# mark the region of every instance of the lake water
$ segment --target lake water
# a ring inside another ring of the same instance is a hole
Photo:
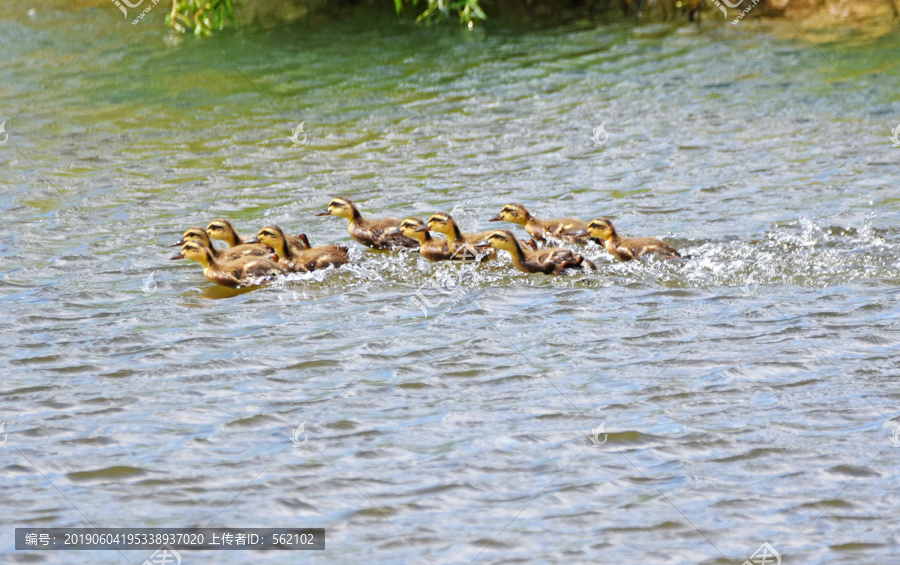
[[[848,26],[802,36],[787,22],[724,24],[711,12],[702,26],[609,24],[548,29],[421,27],[362,17],[269,28],[242,26],[203,40],[172,38],[160,22],[165,5],[131,26],[109,2],[81,10],[60,3],[38,8],[3,0],[0,82],[8,141],[0,147],[3,223],[0,227],[0,346],[3,352],[0,451],[0,561],[7,563],[143,563],[147,551],[14,551],[13,527],[319,527],[327,529],[326,552],[182,552],[183,563],[628,563],[741,564],[767,541],[787,563],[896,564],[900,547],[899,450],[890,437],[899,423],[900,151],[887,138],[900,119],[900,36]],[[472,232],[498,226],[487,222],[505,203],[522,201],[540,216],[611,217],[625,234],[666,237],[692,260],[619,263],[593,245],[584,252],[600,266],[597,274],[555,277],[518,273],[507,259],[461,271],[408,254],[368,251],[349,239],[344,219],[314,217],[336,194],[352,197],[368,214],[400,216],[450,211]],[[168,261],[183,229],[228,217],[246,234],[275,223],[316,243],[341,242],[353,248],[350,268],[297,276],[249,294],[215,288],[195,263]],[[295,147],[287,137],[302,120],[307,142]],[[589,138],[601,123],[609,137],[598,147]]]

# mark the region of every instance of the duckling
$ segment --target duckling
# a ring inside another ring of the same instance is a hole
[[[654,254],[666,258],[680,258],[681,256],[678,251],[666,243],[656,238],[624,238],[617,234],[616,230],[608,219],[602,218],[593,220],[589,223],[585,234],[589,235],[593,241],[604,246],[609,253],[621,261],[628,261],[646,254]]]
[[[206,231],[210,238],[224,241],[228,244],[229,248],[241,245],[251,244],[263,247],[265,244],[253,243],[240,236],[230,221],[223,219],[218,219],[213,221],[207,226]],[[311,248],[306,235],[301,233],[296,236],[286,236],[289,246],[296,252]]]
[[[220,250],[214,247],[206,231],[202,228],[190,228],[183,233],[182,239],[170,245],[170,247],[181,247],[185,242],[190,241],[199,242],[208,248],[216,260],[232,260],[244,256],[260,256],[269,258],[274,260],[278,260],[273,249],[265,245],[248,243],[231,247],[226,250]]]
[[[252,286],[271,279],[277,275],[285,273],[285,269],[281,266],[267,258],[255,256],[244,256],[231,260],[224,260],[216,259],[210,249],[201,243],[190,241],[183,244],[181,253],[170,259],[174,260],[184,258],[199,262],[204,267],[204,276],[210,281],[220,285],[235,288],[242,286]]]
[[[307,272],[325,268],[331,266],[339,267],[349,262],[348,249],[342,245],[328,245],[296,251],[289,245],[282,229],[277,226],[269,226],[261,229],[257,236],[258,241],[272,247],[279,258],[279,264],[291,272]]]
[[[412,238],[420,242],[419,251],[422,256],[431,261],[460,260],[472,259],[472,256],[466,256],[465,253],[453,254],[448,248],[447,240],[433,237],[427,229],[420,231],[417,230],[426,224],[422,219],[414,217],[404,219],[401,223],[399,227],[386,233],[395,235],[399,233]],[[488,254],[482,254],[482,258],[488,258]]]
[[[498,230],[491,233],[486,240],[478,243],[478,247],[491,247],[509,252],[515,267],[524,272],[529,273],[559,274],[568,269],[586,269],[596,270],[596,266],[592,262],[569,250],[560,248],[549,248],[538,251],[530,250],[508,230]]]
[[[320,216],[334,215],[349,220],[348,230],[351,236],[363,245],[377,249],[396,249],[400,248],[415,249],[419,247],[419,241],[400,234],[387,235],[387,232],[400,226],[400,220],[395,218],[383,218],[374,220],[364,219],[357,206],[349,199],[345,197],[335,197],[328,205],[326,209],[315,215]]]
[[[417,231],[433,230],[446,236],[448,249],[451,253],[461,255],[472,254],[469,256],[476,256],[484,251],[475,248],[474,244],[483,240],[494,231],[492,230],[476,233],[465,233],[461,231],[456,222],[450,214],[440,212],[432,215],[429,219],[426,225],[418,227]]]
[[[536,218],[521,204],[513,203],[503,207],[498,216],[490,219],[490,221],[505,221],[525,226],[526,231],[536,240],[545,243],[547,237],[568,242],[583,242],[588,235],[576,235],[580,232],[584,232],[587,228],[588,223],[572,218],[565,218],[549,220],[540,220]]]

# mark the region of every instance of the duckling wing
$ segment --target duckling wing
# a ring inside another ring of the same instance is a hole
[[[244,284],[251,279],[258,279],[262,278],[267,279],[283,273],[284,269],[273,263],[267,260],[260,259],[247,262],[234,271],[234,275],[238,277]]]
[[[326,268],[330,266],[339,267],[350,262],[349,256],[346,247],[338,245],[329,245],[310,249],[310,251],[317,251],[314,263],[314,268],[310,270]]]
[[[652,254],[667,258],[677,258],[681,256],[674,248],[662,241],[654,238],[644,238],[634,241],[629,247],[634,257],[639,257],[646,254]]]
[[[397,234],[395,235],[383,235],[379,237],[380,241],[384,242],[385,246],[390,248],[419,249],[419,241],[401,234]]]
[[[576,234],[587,231],[587,223],[577,219],[571,218],[563,218],[556,220],[552,220],[547,227],[547,231],[554,237],[558,239],[562,239],[568,241],[574,241],[579,238]],[[588,236],[587,234],[580,236],[582,239]]]
[[[569,261],[575,261],[579,256],[566,249],[553,248],[543,253],[546,261],[558,263]]]
[[[233,260],[248,256],[268,257],[272,253],[271,249],[263,244],[240,244],[240,245],[229,248],[223,252],[222,258],[229,260]]]
[[[382,249],[387,248],[396,248],[419,249],[419,241],[401,234],[389,235],[385,233],[400,226],[401,220],[394,218],[381,218],[383,219],[373,220],[369,222],[370,231],[374,247]]]
[[[296,236],[286,236],[286,240],[289,247],[291,248],[292,252],[297,252],[311,248],[309,247],[308,241]]]
[[[350,262],[346,246],[336,245],[327,245],[309,249],[297,254],[292,265],[292,271],[308,272],[329,267],[330,266],[339,267]]]
[[[610,249],[609,247],[611,253],[616,256],[617,259],[621,261],[630,261],[639,257],[640,255],[639,246],[630,247],[623,245],[619,245]]]
[[[574,260],[573,254],[568,250],[556,248],[551,248],[532,255],[530,262],[540,266],[539,271],[545,273],[561,272],[565,265]]]
[[[242,284],[236,272],[230,271],[214,271],[216,272],[206,271],[205,274],[207,279],[219,285],[233,288],[237,288]]]

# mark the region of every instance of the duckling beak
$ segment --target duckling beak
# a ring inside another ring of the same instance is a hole
[[[391,236],[398,235],[402,234],[402,231],[398,228],[392,228],[388,230],[383,234],[386,235]]]
[[[488,240],[482,240],[482,241],[475,243],[474,246],[475,248],[482,249],[487,248],[492,246]]]
[[[426,224],[415,229],[416,232],[421,232],[428,231],[428,225]]]
[[[584,237],[589,235],[589,233],[586,229],[581,231],[570,234],[574,237]]]
[[[495,217],[490,219],[489,221],[491,222],[502,221],[502,217],[498,215],[498,216]]]
[[[251,244],[259,243],[258,237],[254,237],[250,239],[245,241],[245,243],[250,244]]]
[[[169,247],[180,247],[184,244],[184,240],[182,239],[170,245]]]
[[[183,259],[184,257],[182,253],[179,253],[179,254],[175,256],[170,258],[170,260],[176,260]]]
[[[331,215],[329,210],[326,209],[318,213],[314,215],[316,216],[324,216]]]

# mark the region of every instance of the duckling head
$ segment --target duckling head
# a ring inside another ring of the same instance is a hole
[[[229,220],[223,219],[217,219],[210,222],[205,231],[210,238],[224,241],[230,245],[228,246],[233,246],[239,243],[239,237],[236,230]]]
[[[206,231],[202,228],[198,228],[190,228],[184,232],[182,238],[178,241],[170,245],[170,247],[181,247],[186,242],[191,241],[198,242],[209,248],[212,248],[212,243]]]
[[[358,209],[354,203],[350,199],[343,197],[336,197],[329,203],[325,210],[315,215],[318,216],[324,216],[331,215],[341,217],[352,221],[360,216]]]
[[[275,250],[278,256],[287,256],[287,251],[286,238],[281,228],[277,226],[268,226],[259,230],[257,237],[247,243],[261,243]]]
[[[458,228],[457,227],[454,219],[447,213],[440,212],[432,215],[429,219],[427,223],[417,228],[416,231],[425,232],[423,231],[429,230],[448,235],[455,234]]]
[[[201,243],[195,242],[187,242],[182,245],[181,253],[171,258],[171,260],[183,259],[187,259],[199,262],[205,268],[209,267],[213,262],[213,258],[210,249]]]
[[[602,218],[593,220],[589,223],[586,232],[593,238],[600,239],[606,241],[613,239],[616,235],[616,231],[611,222],[608,219]]]
[[[422,219],[415,217],[411,217],[403,220],[398,227],[386,232],[386,235],[403,235],[415,239],[421,243],[427,239],[427,227],[425,223]],[[420,230],[424,225],[425,229],[420,231]]]
[[[490,219],[490,221],[504,221],[521,225],[525,225],[531,217],[530,213],[522,204],[512,203],[503,207],[498,216]]]
[[[518,250],[519,246],[514,235],[509,230],[497,230],[492,233],[483,241],[476,244],[476,247],[485,247],[489,246],[499,250],[503,250],[512,253]]]

